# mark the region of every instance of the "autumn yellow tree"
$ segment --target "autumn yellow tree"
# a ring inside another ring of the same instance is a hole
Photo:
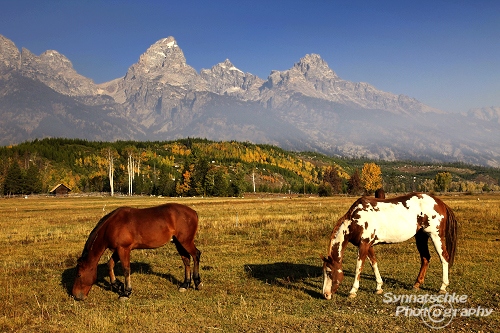
[[[443,192],[447,192],[449,189],[450,185],[452,181],[452,177],[451,173],[447,172],[441,172],[436,175],[435,180],[435,190],[438,191]]]
[[[366,193],[371,195],[377,189],[382,187],[382,173],[380,168],[377,164],[373,163],[365,163],[362,170],[361,180]]]
[[[183,172],[182,177],[183,178],[182,183],[178,183],[176,186],[176,193],[181,196],[188,193],[191,188],[191,181],[194,168],[194,165],[189,165],[189,167]]]

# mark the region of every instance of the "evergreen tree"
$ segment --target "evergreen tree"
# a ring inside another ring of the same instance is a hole
[[[35,165],[31,165],[26,172],[25,185],[24,193],[28,193],[37,194],[42,192],[42,183],[40,173],[38,167]]]
[[[229,180],[226,173],[224,172],[222,168],[218,168],[214,174],[214,178],[213,195],[219,197],[224,197],[228,195]]]
[[[176,196],[176,180],[173,174],[173,170],[165,166],[162,166],[159,171],[159,177],[157,185],[157,195],[168,196]]]
[[[17,161],[13,161],[10,166],[8,170],[5,178],[4,189],[4,195],[14,195],[23,193],[24,185],[24,176],[22,171]]]
[[[245,181],[244,176],[245,178],[245,173],[242,171],[238,171],[231,180],[230,183],[230,193],[228,193],[232,196],[237,196],[235,197],[241,196],[248,186],[248,185]]]
[[[192,177],[192,181],[193,187],[192,187],[190,195],[207,195],[207,176],[210,166],[206,158],[199,158],[196,162],[194,168]]]

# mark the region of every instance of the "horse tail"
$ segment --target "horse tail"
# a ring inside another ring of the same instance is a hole
[[[445,204],[447,217],[446,218],[445,234],[446,242],[446,249],[448,253],[449,257],[448,262],[451,268],[453,264],[456,251],[457,241],[458,224],[455,216],[453,212],[450,207]]]

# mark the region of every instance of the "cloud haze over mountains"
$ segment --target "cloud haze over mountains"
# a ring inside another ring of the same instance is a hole
[[[23,48],[21,52],[12,41],[0,35],[0,144],[5,145],[43,137],[64,137],[94,140],[169,140],[186,137],[199,137],[214,140],[233,140],[273,144],[289,150],[309,150],[352,157],[438,161],[456,161],[500,167],[500,108],[496,107],[470,110],[467,114],[447,113],[428,106],[411,97],[381,91],[367,83],[346,81],[339,77],[318,54],[307,54],[285,71],[273,71],[264,79],[248,73],[226,59],[210,68],[198,72],[188,64],[181,48],[173,37],[164,38],[151,45],[128,70],[123,77],[98,85],[75,71],[69,59],[54,50],[47,51],[38,56]]]

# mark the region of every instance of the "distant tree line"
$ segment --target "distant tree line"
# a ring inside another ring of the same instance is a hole
[[[428,171],[418,173],[400,172],[405,167],[400,163],[378,162],[330,157],[315,153],[298,153],[286,151],[274,146],[253,144],[246,142],[215,142],[203,139],[190,138],[165,142],[136,142],[132,141],[102,142],[92,142],[76,139],[55,139],[32,140],[18,145],[0,147],[0,190],[4,196],[46,193],[60,182],[71,188],[73,193],[84,192],[106,192],[124,195],[191,196],[240,196],[246,192],[263,192],[317,194],[324,196],[345,193],[354,195],[373,194],[376,189],[383,187],[387,192],[432,191],[483,191],[498,190],[499,170],[461,165],[449,165],[444,172],[442,167],[430,167]],[[468,179],[477,169],[489,183]]]

